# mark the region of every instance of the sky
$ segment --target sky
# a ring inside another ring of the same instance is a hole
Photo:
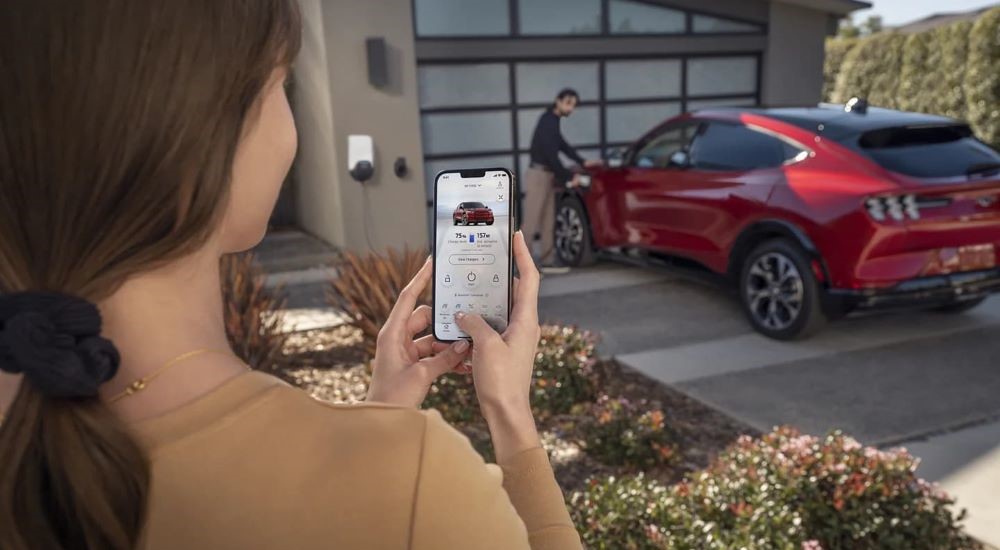
[[[871,15],[882,15],[884,25],[893,26],[908,23],[935,13],[968,11],[983,7],[1000,4],[997,0],[865,0],[873,4],[873,8],[853,13],[855,23],[863,21]]]

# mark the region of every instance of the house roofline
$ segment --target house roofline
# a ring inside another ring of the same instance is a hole
[[[871,8],[873,3],[859,0],[772,0],[826,12],[838,15],[847,15],[854,11]]]

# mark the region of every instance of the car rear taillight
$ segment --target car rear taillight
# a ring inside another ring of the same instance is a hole
[[[895,221],[916,220],[920,219],[922,209],[935,208],[946,206],[952,202],[948,198],[934,198],[920,197],[914,194],[906,194],[897,196],[870,197],[865,202],[865,206],[868,213],[875,221],[881,222],[890,219]]]

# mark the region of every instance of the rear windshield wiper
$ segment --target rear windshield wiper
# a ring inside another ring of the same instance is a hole
[[[993,172],[1000,171],[1000,163],[992,162],[980,163],[970,166],[966,171],[966,175],[969,176],[992,173]]]

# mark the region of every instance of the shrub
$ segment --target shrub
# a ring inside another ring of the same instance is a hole
[[[401,251],[389,248],[384,255],[373,254],[358,255],[350,252],[344,252],[342,261],[337,267],[337,274],[327,292],[327,303],[347,314],[351,324],[363,332],[363,348],[368,358],[374,357],[378,333],[392,309],[400,292],[419,270],[427,258],[427,251],[405,249]],[[421,295],[420,303],[430,303],[430,286]]]
[[[543,325],[535,361],[534,380],[531,398],[531,403],[537,418],[544,418],[550,415],[568,413],[574,405],[592,400],[595,392],[595,338],[591,333],[571,326]]]
[[[920,32],[908,35],[904,44],[899,86],[899,108],[904,110],[928,113],[932,111],[933,96],[927,91],[934,89],[936,76],[935,72],[940,61],[940,52],[935,39],[935,35],[929,32]]]
[[[423,403],[423,407],[436,409],[446,421],[452,424],[461,425],[469,424],[481,418],[472,376],[449,373],[438,378],[431,386]]]
[[[656,466],[675,462],[677,455],[677,436],[668,426],[664,412],[644,400],[634,403],[625,398],[614,398],[604,395],[599,398],[579,425],[581,444],[588,455],[608,465],[625,466],[631,469]]]
[[[590,333],[571,327],[550,325],[542,327],[542,333],[535,359],[534,378],[531,394],[531,402],[536,418],[543,419],[555,414],[568,413],[574,405],[593,399],[594,389],[594,338]],[[448,374],[438,379],[432,386],[424,403],[425,407],[436,408],[448,422],[460,424],[471,422],[479,418],[479,407],[471,377]]]
[[[586,542],[596,548],[609,548],[619,540],[617,547],[631,548],[708,549],[739,548],[858,550],[961,550],[981,548],[958,527],[965,513],[953,516],[951,508],[955,501],[914,475],[917,461],[903,450],[885,452],[862,446],[837,431],[820,440],[783,427],[757,440],[743,436],[706,470],[689,475],[686,480],[667,489],[640,476],[589,482],[586,490],[571,495],[572,513]]]
[[[995,147],[1000,148],[1000,7],[988,11],[977,19],[970,31],[969,38],[967,69],[964,82],[967,108],[966,118],[972,125],[978,136]]]
[[[279,288],[275,290],[266,288],[264,274],[251,253],[224,255],[220,262],[220,279],[222,288],[224,308],[224,318],[228,340],[233,351],[245,362],[254,369],[273,371],[280,368],[284,347],[290,335],[282,330],[283,317],[281,311],[286,301]]]
[[[933,37],[932,43],[939,53],[932,72],[933,78],[932,84],[921,91],[931,102],[928,112],[960,119],[967,117],[967,101],[965,95],[964,80],[968,55],[968,40],[972,22],[962,21],[928,31]]]
[[[848,53],[858,45],[860,39],[854,38],[828,38],[825,43],[824,74],[824,82],[822,92],[823,101],[832,101],[836,80],[845,59]]]
[[[888,108],[898,108],[898,85],[902,64],[902,54],[905,35],[886,31],[864,39],[846,55],[835,87],[834,102],[843,103],[855,96],[867,99],[871,105]]]
[[[944,493],[914,475],[919,461],[902,449],[883,451],[864,446],[837,431],[823,439],[802,435],[788,428],[780,429],[758,441],[741,440],[729,454],[728,460],[740,466],[736,471],[748,472],[763,461],[771,465],[779,482],[792,488],[803,514],[806,532],[821,543],[823,548],[939,550],[976,548],[976,544],[963,534],[957,523],[964,519],[964,510],[955,518],[950,508],[955,502]]]
[[[589,479],[585,490],[573,493],[569,500],[571,514],[585,546],[595,550],[620,549],[639,550],[672,548],[664,532],[666,521],[665,511],[675,505],[668,488],[655,481],[649,480],[640,473],[634,476],[610,477],[603,480]]]

